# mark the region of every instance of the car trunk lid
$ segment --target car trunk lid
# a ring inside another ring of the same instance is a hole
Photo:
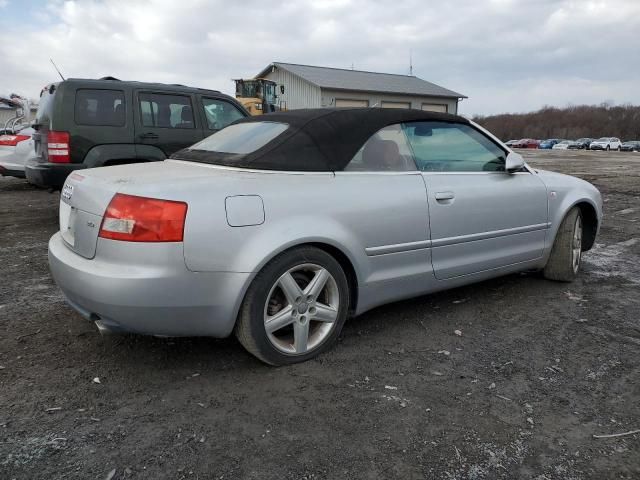
[[[181,182],[196,179],[220,177],[215,170],[190,162],[163,161],[159,162],[131,164],[83,170],[69,175],[61,191],[60,204],[60,230],[63,238],[68,247],[83,257],[91,259],[95,257],[101,223],[107,207],[116,193],[121,193],[159,199],[184,201],[180,194],[171,192],[184,191],[184,187],[180,188]]]
[[[59,221],[60,231],[64,241],[69,248],[83,257],[91,259],[95,256],[98,236],[103,215],[106,208],[116,191],[112,185],[91,177],[74,172],[67,179],[61,192],[60,201]]]

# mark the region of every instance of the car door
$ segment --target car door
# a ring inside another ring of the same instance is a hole
[[[417,166],[422,173],[427,191],[431,237],[431,254],[434,273],[437,279],[443,280],[498,268],[539,258],[543,252],[548,225],[547,196],[546,187],[536,174],[524,169],[520,172],[508,173],[504,169],[507,152],[500,146],[471,125],[452,122],[418,122],[405,124],[404,128],[414,153]]]
[[[161,150],[164,155],[168,156],[201,140],[204,136],[202,125],[194,114],[193,106],[196,98],[189,94],[170,92],[139,90],[135,92],[136,118],[135,124],[136,143],[140,145],[149,145]]]
[[[341,225],[347,225],[363,249],[367,260],[367,268],[362,269],[363,282],[370,291],[376,291],[375,297],[398,298],[424,292],[429,278],[433,279],[429,247],[428,205],[423,180],[414,163],[410,147],[400,125],[396,124],[383,128],[371,137],[356,154],[343,171],[335,172],[335,189],[327,193],[327,199],[334,204],[334,214]]]

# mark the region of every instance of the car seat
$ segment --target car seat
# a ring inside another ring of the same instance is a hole
[[[368,141],[363,150],[363,164],[368,171],[383,171],[387,170],[394,171],[403,171],[407,169],[405,162],[400,154],[398,145],[393,140],[383,140],[375,137]]]
[[[181,112],[181,123],[176,124],[174,128],[193,128],[193,117],[192,110],[190,106],[183,106]]]

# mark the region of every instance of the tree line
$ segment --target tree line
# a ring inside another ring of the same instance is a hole
[[[597,138],[605,136],[617,137],[624,141],[629,140],[640,140],[640,106],[627,105],[615,106],[606,103],[599,105],[583,105],[577,106],[571,105],[565,108],[546,106],[536,112],[513,114],[502,114],[487,116],[475,116],[473,120],[484,127],[503,140],[527,138],[541,139],[554,138],[564,139],[591,138]]]

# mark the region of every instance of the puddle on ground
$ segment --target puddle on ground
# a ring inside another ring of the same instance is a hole
[[[630,251],[630,247],[640,242],[639,238],[633,238],[628,240],[608,245],[596,243],[592,249],[583,255],[583,261],[590,266],[589,273],[597,276],[606,277],[611,277],[615,276],[622,277],[633,283],[640,284],[640,256]]]

